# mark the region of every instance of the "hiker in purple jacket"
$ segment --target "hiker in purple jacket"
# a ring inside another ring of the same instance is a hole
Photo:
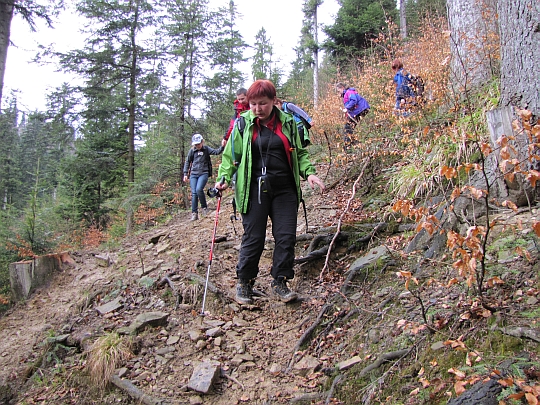
[[[368,101],[361,97],[355,89],[342,83],[336,84],[336,88],[341,94],[345,108],[343,110],[346,114],[347,119],[344,128],[344,148],[345,150],[349,148],[351,143],[351,136],[353,133],[354,129],[358,123],[360,118],[366,115],[369,111],[370,107]]]

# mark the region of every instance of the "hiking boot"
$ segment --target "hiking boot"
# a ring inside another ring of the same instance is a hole
[[[253,304],[253,288],[254,280],[244,279],[240,278],[236,286],[236,291],[235,300],[240,304],[245,305],[249,305]]]
[[[198,220],[198,214],[197,212],[193,212],[191,215],[191,221],[193,221]]]
[[[204,217],[206,217],[208,213],[208,208],[202,208],[201,216]]]
[[[292,291],[288,288],[286,278],[280,276],[272,282],[271,287],[272,287],[272,291],[281,301],[286,303],[297,299],[298,295]]]

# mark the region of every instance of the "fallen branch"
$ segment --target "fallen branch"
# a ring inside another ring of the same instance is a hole
[[[325,394],[324,392],[315,392],[311,393],[305,393],[301,395],[295,397],[290,400],[291,405],[292,404],[297,403],[311,403],[318,400],[322,399]]]
[[[331,238],[330,235],[320,235],[314,238],[307,250],[309,254],[306,256],[294,259],[294,264],[299,264],[318,259],[326,255],[328,252],[330,246],[329,243]],[[345,233],[340,232],[334,240],[337,241],[348,240],[349,235]],[[314,250],[318,245],[321,241],[327,244],[321,248]]]
[[[352,200],[354,199],[356,192],[356,187],[358,183],[363,176],[364,172],[371,160],[368,156],[366,159],[361,171],[358,177],[353,185],[351,196],[348,201],[345,209],[342,213],[338,221],[338,224],[336,232],[330,244],[326,258],[325,263],[320,273],[319,280],[322,281],[324,273],[328,266],[331,251],[334,243],[338,236],[341,232],[341,225],[343,218],[348,211]]]
[[[375,236],[380,232],[384,231],[387,227],[387,223],[379,223],[369,234],[355,240],[348,249],[347,252],[349,253],[356,248],[365,244],[369,243],[373,238]]]
[[[514,337],[521,338],[525,337],[540,343],[540,330],[531,328],[520,327],[516,327],[512,328],[503,327],[498,329],[503,333]]]
[[[359,374],[359,377],[362,377],[368,373],[380,367],[384,363],[393,360],[400,359],[409,353],[411,349],[405,349],[397,351],[382,354],[376,361],[363,369],[361,371]]]
[[[234,382],[240,386],[243,391],[245,390],[245,387],[234,377],[230,375],[226,374],[222,374],[224,377]]]
[[[300,338],[293,349],[293,354],[288,366],[288,370],[291,370],[294,363],[295,354],[306,341],[311,338],[311,336],[315,330],[321,322],[322,318],[326,313],[330,309],[334,306],[330,304],[325,304],[322,308],[317,318],[312,325],[308,328],[306,330]]]
[[[325,404],[326,405],[330,404],[330,402],[331,400],[336,387],[341,381],[343,379],[343,375],[340,374],[336,376],[333,381],[330,389],[328,392]]]
[[[117,375],[112,375],[110,378],[110,382],[136,400],[140,403],[147,405],[164,405],[167,403],[163,400],[154,398],[146,394],[139,389],[127,379],[122,379]]]
[[[300,264],[319,259],[323,257],[327,254],[329,245],[327,245],[317,250],[311,252],[306,256],[294,259],[294,264]]]

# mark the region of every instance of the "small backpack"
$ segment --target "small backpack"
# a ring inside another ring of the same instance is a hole
[[[404,76],[408,86],[409,86],[416,96],[421,97],[422,97],[423,93],[424,93],[425,85],[423,80],[421,76],[414,75],[410,73],[408,73],[404,75]]]
[[[297,125],[299,134],[301,139],[302,146],[305,148],[311,144],[309,133],[309,129],[311,128],[311,124],[307,120],[302,114],[305,114],[307,117],[307,113],[299,107],[293,104],[288,102],[283,102],[282,106],[284,112],[292,115]],[[288,105],[292,104],[292,107]]]

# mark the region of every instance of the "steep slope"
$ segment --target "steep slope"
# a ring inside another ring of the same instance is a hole
[[[189,222],[189,213],[181,212],[167,224],[125,239],[117,249],[72,253],[78,266],[57,275],[26,302],[18,304],[0,319],[2,400],[6,403],[89,404],[138,403],[132,396],[144,393],[141,403],[198,404],[358,403],[419,404],[441,404],[500,368],[507,375],[512,367],[522,370],[522,386],[534,387],[538,380],[537,341],[525,335],[538,329],[536,317],[539,289],[537,260],[516,256],[507,242],[493,243],[501,264],[497,274],[502,283],[494,282],[488,293],[493,302],[498,302],[499,310],[491,312],[479,306],[464,283],[454,283],[455,274],[444,258],[429,261],[420,268],[422,253],[403,254],[403,249],[413,236],[410,225],[379,219],[386,203],[377,184],[388,184],[388,178],[364,175],[360,186],[373,191],[367,196],[351,198],[354,180],[361,165],[351,160],[347,169],[336,171],[340,178],[327,177],[328,191],[322,195],[305,190],[309,228],[306,233],[303,209],[299,209],[297,257],[314,257],[296,266],[297,276],[291,285],[301,295],[297,303],[283,304],[270,296],[271,231],[261,262],[256,288],[261,293],[253,307],[241,307],[232,301],[236,260],[241,238],[241,222],[233,220],[230,194],[224,196],[218,222],[205,316],[200,313],[216,211],[196,222]],[[98,341],[113,332],[133,341],[131,358],[117,365],[123,388],[98,391],[90,382],[88,365]],[[193,391],[193,373],[202,363],[218,373],[208,394]],[[509,217],[526,228],[532,217],[529,210]],[[326,256],[312,254],[333,241],[329,267],[325,268]],[[530,233],[501,234],[500,240],[526,238]],[[153,316],[146,327],[134,324],[142,315]],[[404,285],[408,270],[417,278],[418,286],[409,278],[409,290]],[[107,267],[97,256],[110,257],[112,264]],[[503,385],[496,383],[496,394],[500,395]],[[372,169],[377,176],[384,171]]]

